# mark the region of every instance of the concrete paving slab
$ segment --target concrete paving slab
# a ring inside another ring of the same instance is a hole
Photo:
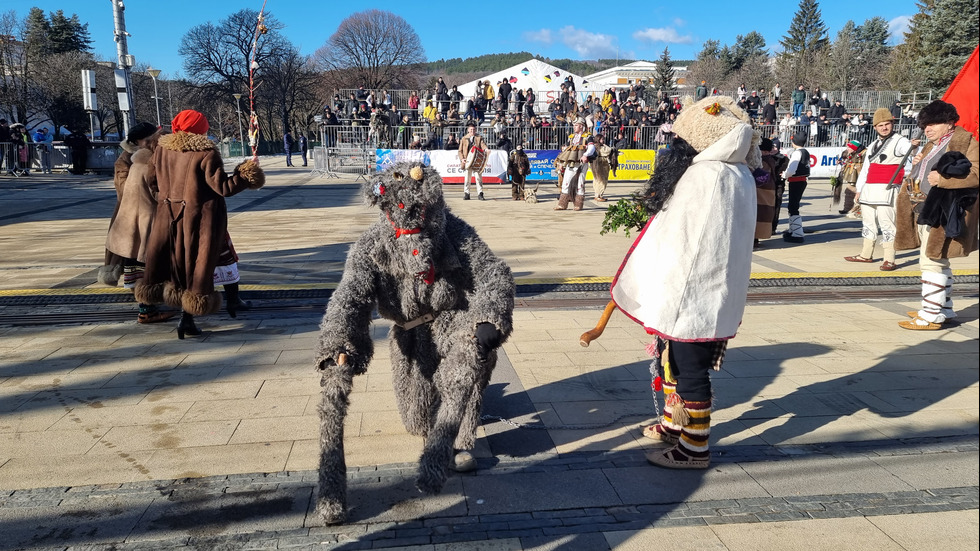
[[[964,452],[948,457],[937,457],[932,455],[876,457],[871,460],[907,484],[917,489],[947,488],[957,486],[977,486],[980,482],[980,478],[977,467],[980,456],[977,452]]]
[[[117,426],[112,428],[101,437],[100,445],[92,449],[91,453],[110,453],[165,449],[190,448],[205,446],[219,446],[229,442],[239,423],[238,419],[231,421],[161,423],[133,426]]]
[[[284,470],[291,448],[291,442],[264,442],[255,444],[231,444],[215,446],[202,446],[155,450],[143,464],[146,471],[146,479],[163,480],[185,478],[199,478],[209,476],[259,472],[272,473]],[[107,473],[99,483],[110,482],[114,477]]]
[[[85,505],[49,507],[0,508],[0,524],[3,528],[3,540],[0,544],[1,549],[34,549],[59,546],[64,547],[63,541],[72,541],[80,546],[101,544],[124,540],[137,525],[149,506],[148,500],[116,496],[88,499]]]
[[[193,483],[175,485],[160,489],[165,497],[152,502],[141,517],[135,529],[134,541],[150,541],[174,538],[180,536],[209,537],[229,534],[284,530],[303,525],[312,495],[312,487],[298,488],[258,490],[246,493],[216,493],[206,488],[196,488]]]
[[[904,549],[942,548],[959,549],[977,548],[978,518],[978,509],[968,511],[958,511],[927,513],[903,516],[876,516],[868,517],[867,521],[886,534]]]
[[[860,457],[823,457],[821,458],[801,458],[779,462],[757,462],[740,464],[742,468],[772,496],[784,496],[884,492],[910,490],[912,486],[885,469],[873,459]]]
[[[623,503],[610,481],[599,470],[587,471],[569,471],[549,473],[519,473],[506,476],[472,476],[462,478],[466,499],[466,505],[471,514],[485,515],[554,509],[558,508],[599,507],[618,505]]]
[[[410,521],[421,518],[434,518],[459,516],[467,514],[467,504],[463,494],[463,478],[456,476],[449,477],[442,492],[437,495],[422,495],[415,486],[415,477],[411,476],[406,478],[397,478],[382,483],[358,485],[349,489],[349,521],[356,522],[385,523]]]
[[[712,530],[700,527],[659,527],[654,530],[642,530],[607,532],[604,533],[609,548],[619,551],[646,551],[659,548],[669,541],[669,546],[672,551],[727,551],[728,549]]]
[[[625,504],[672,504],[690,501],[721,500],[740,498],[765,497],[771,496],[759,483],[737,465],[729,464],[717,464],[706,470],[668,470],[649,465],[603,470],[615,490]]]
[[[863,519],[849,518],[845,519],[825,519],[776,523],[745,524],[712,526],[711,529],[729,551],[783,550],[788,551],[835,551],[841,549],[873,549],[885,551],[899,551],[903,549],[881,530],[867,520]]]

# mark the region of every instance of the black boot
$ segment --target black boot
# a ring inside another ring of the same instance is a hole
[[[235,318],[237,317],[237,312],[241,310],[250,310],[252,306],[251,301],[243,301],[239,295],[239,283],[233,283],[224,285],[226,304],[226,310],[230,317]]]
[[[183,340],[185,335],[193,337],[200,336],[202,333],[200,329],[195,325],[193,316],[183,311],[177,328],[177,333],[178,339]]]

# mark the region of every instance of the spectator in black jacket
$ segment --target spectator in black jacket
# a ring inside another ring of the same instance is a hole
[[[895,120],[902,120],[902,111],[901,104],[899,100],[895,100],[894,105],[890,108],[890,112],[892,116]]]
[[[498,88],[498,98],[501,110],[506,113],[509,107],[509,100],[512,87],[507,78],[504,79]]]
[[[774,125],[776,122],[777,114],[776,103],[775,99],[770,99],[768,103],[763,107],[762,112],[762,116],[763,124],[768,125]]]
[[[750,95],[746,98],[746,102],[748,114],[751,119],[755,120],[758,116],[759,109],[761,105],[761,99],[756,91],[752,91]]]
[[[835,101],[833,106],[828,109],[827,115],[827,119],[831,122],[837,122],[842,119],[844,114],[846,114],[846,110],[839,99],[835,100]]]

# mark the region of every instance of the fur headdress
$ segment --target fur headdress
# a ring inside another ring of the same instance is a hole
[[[919,113],[917,119],[920,129],[933,124],[954,124],[959,121],[959,116],[955,106],[941,100],[935,100],[924,107]]]
[[[684,140],[700,153],[722,138],[738,125],[743,124],[751,126],[751,121],[746,112],[737,106],[731,97],[723,96],[710,96],[697,102],[684,107],[673,124],[673,132]],[[761,141],[761,133],[755,130],[752,145],[746,159],[747,166],[754,169],[761,166],[761,153],[758,146]]]

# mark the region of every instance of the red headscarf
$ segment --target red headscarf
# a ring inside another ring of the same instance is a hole
[[[202,113],[192,110],[184,110],[177,114],[172,122],[172,128],[174,132],[181,131],[197,134],[206,135],[209,128],[209,124],[207,119]]]

